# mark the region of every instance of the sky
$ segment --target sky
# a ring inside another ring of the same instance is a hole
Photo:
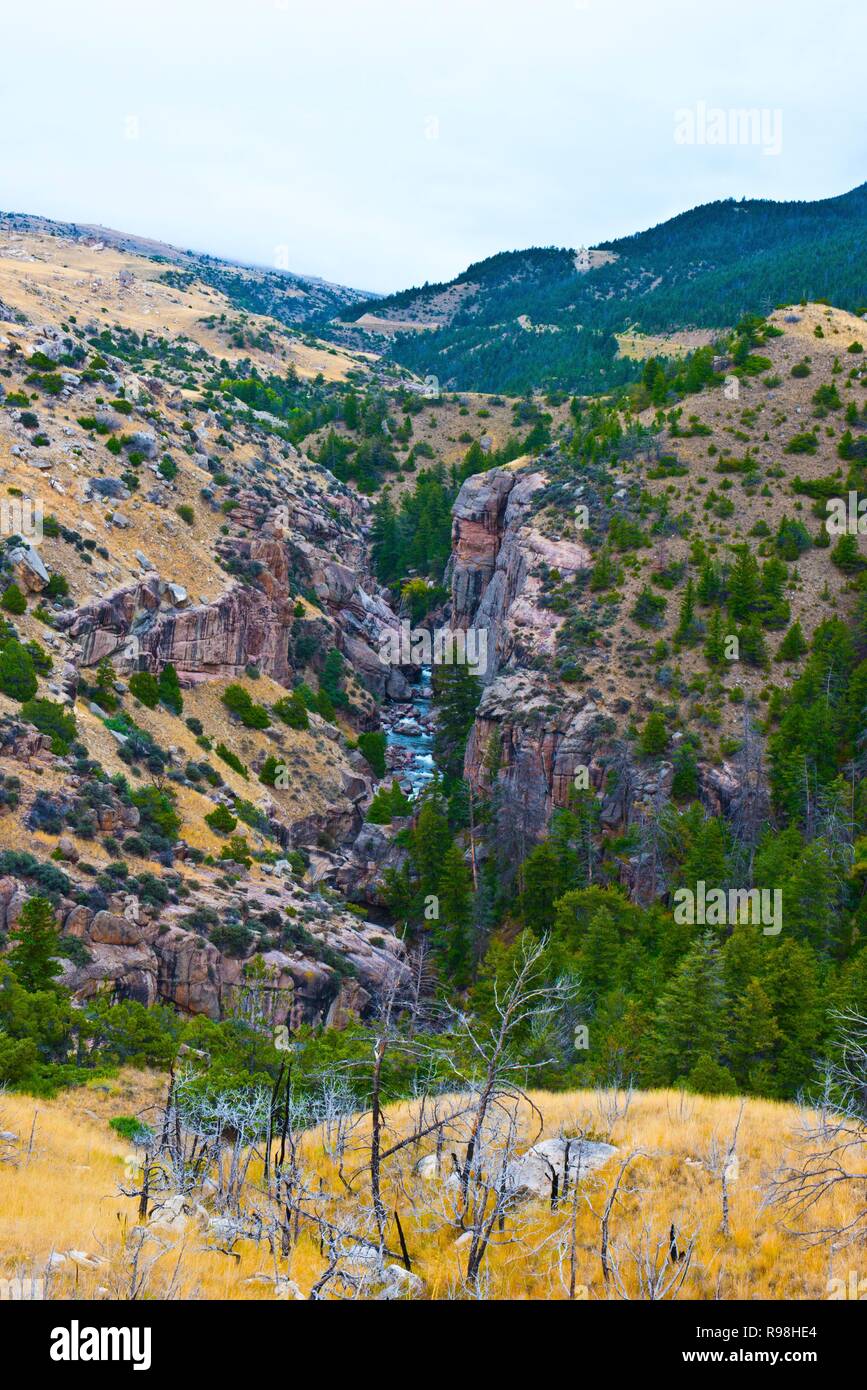
[[[450,277],[488,254],[533,245],[580,246],[643,229],[690,207],[722,197],[820,198],[838,194],[867,180],[867,120],[863,96],[867,0],[727,0],[716,5],[690,0],[187,0],[74,0],[5,6],[0,27],[0,209],[109,226],[219,255],[284,268],[379,292]],[[756,111],[756,120],[738,121],[738,111]]]

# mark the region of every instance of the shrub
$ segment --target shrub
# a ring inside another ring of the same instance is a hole
[[[0,691],[11,698],[21,702],[28,701],[36,692],[38,685],[33,659],[28,650],[16,640],[12,639],[5,642],[0,652]]]
[[[61,573],[55,573],[50,576],[49,582],[43,591],[43,596],[53,600],[67,597],[69,593],[69,585],[67,579]]]
[[[231,860],[246,867],[250,867],[252,860],[248,843],[245,836],[232,835],[228,841],[221,849],[220,860]]]
[[[412,804],[402,791],[397,780],[393,780],[390,788],[380,788],[374,797],[368,810],[366,820],[376,824],[387,824],[397,817],[409,815],[412,809]]]
[[[16,583],[12,581],[7,587],[0,598],[0,607],[12,615],[19,616],[25,613],[27,605],[25,596]]]
[[[189,526],[193,526],[195,521],[195,515],[194,510],[190,504],[182,503],[175,506],[176,514]]]
[[[136,672],[129,678],[129,689],[131,694],[143,704],[149,708],[155,708],[160,698],[160,692],[157,680],[150,672]]]
[[[269,755],[266,759],[259,773],[259,780],[265,785],[271,787],[275,786],[278,778],[283,772],[285,768],[284,762],[273,755]]]
[[[158,693],[160,702],[175,714],[180,715],[183,708],[183,700],[175,666],[169,662],[162,669],[158,683]]]
[[[299,692],[295,691],[290,697],[282,698],[273,705],[273,713],[290,727],[299,730],[305,730],[309,728],[309,720],[304,700]]]
[[[660,626],[666,612],[666,599],[661,595],[655,595],[646,585],[639,595],[631,615],[641,627],[647,628]]]
[[[386,746],[386,737],[384,732],[379,731],[361,733],[358,739],[358,747],[370,766],[376,777],[381,778],[385,776],[386,770],[385,752]]]
[[[154,1138],[154,1132],[135,1116],[116,1116],[109,1121],[109,1125],[124,1141],[146,1148],[151,1144]]]
[[[784,452],[788,454],[814,454],[818,446],[818,439],[815,432],[803,431],[795,435],[785,447]]]
[[[223,954],[236,957],[242,957],[247,954],[252,944],[252,935],[249,928],[245,924],[238,922],[223,922],[214,927],[210,933],[210,940]]]
[[[254,703],[246,689],[238,684],[230,684],[223,693],[222,701],[229,711],[238,717],[246,728],[264,729],[270,726],[270,717],[267,710],[262,706]]]
[[[237,826],[237,819],[222,802],[205,816],[205,820],[212,830],[220,834],[230,834]]]
[[[28,699],[22,706],[21,717],[52,739],[52,751],[65,755],[76,734],[76,721],[74,713],[61,704],[45,699]]]
[[[248,778],[248,770],[238,757],[226,747],[224,743],[220,742],[216,747],[215,752],[226,764],[246,779]]]
[[[658,711],[650,714],[641,733],[640,742],[640,748],[643,755],[649,757],[657,756],[664,752],[668,744],[669,738],[668,730],[664,716]]]
[[[177,839],[181,824],[181,818],[175,810],[173,795],[167,791],[161,791],[155,785],[140,788],[131,794],[131,803],[139,809],[145,827],[153,827],[168,841],[173,842]]]

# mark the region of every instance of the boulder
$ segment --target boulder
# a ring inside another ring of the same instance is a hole
[[[104,910],[96,913],[89,927],[88,935],[92,942],[116,946],[137,946],[142,940],[142,929],[140,925],[126,917]]]
[[[558,1192],[562,1194],[567,1173],[569,1183],[580,1181],[606,1163],[617,1150],[614,1145],[579,1138],[559,1137],[541,1141],[508,1165],[506,1175],[508,1187],[514,1195],[543,1198],[551,1198],[553,1183],[556,1177]]]
[[[37,550],[32,545],[15,547],[9,554],[8,561],[10,571],[14,579],[29,592],[41,592],[49,582],[49,574]]]

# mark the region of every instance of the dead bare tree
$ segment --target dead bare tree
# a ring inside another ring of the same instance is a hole
[[[836,1012],[838,1032],[835,1054],[825,1065],[818,1104],[810,1108],[803,1106],[801,1128],[795,1142],[795,1157],[776,1172],[766,1193],[765,1204],[780,1207],[788,1229],[810,1244],[829,1243],[832,1251],[867,1242],[867,1201],[865,1197],[865,1170],[867,1166],[867,1017],[854,1010]],[[834,1198],[849,1197],[855,1205],[851,1215],[845,1217],[834,1215]]]
[[[488,1030],[481,1030],[465,1015],[453,1010],[459,1032],[479,1066],[477,1076],[464,1076],[451,1054],[449,1060],[464,1087],[472,1087],[476,1096],[465,1158],[460,1173],[461,1194],[465,1205],[477,1164],[479,1143],[491,1108],[496,1104],[517,1096],[527,1099],[516,1078],[525,1077],[531,1068],[516,1052],[515,1039],[526,1024],[537,1029],[554,1020],[566,997],[574,993],[575,982],[559,981],[552,986],[544,977],[543,966],[548,939],[532,940],[525,936],[512,978],[504,989],[495,982],[493,1002],[495,1021]],[[530,1065],[543,1066],[550,1059]]]
[[[642,1150],[632,1149],[623,1159],[606,1198],[601,1214],[596,1215],[600,1225],[600,1244],[599,1255],[603,1280],[607,1287],[612,1277],[610,1228],[612,1215],[616,1204],[620,1198],[625,1175],[633,1162],[644,1155]],[[636,1188],[623,1188],[624,1193],[633,1193]]]
[[[738,1175],[737,1141],[744,1110],[745,1103],[742,1099],[731,1138],[726,1148],[722,1149],[715,1135],[712,1139],[706,1159],[706,1169],[713,1175],[719,1178],[721,1186],[721,1217],[720,1230],[722,1235],[728,1237],[730,1233],[730,1202],[729,1185]]]
[[[698,1232],[692,1232],[682,1250],[673,1237],[674,1227],[659,1235],[653,1232],[648,1222],[644,1222],[637,1242],[613,1242],[609,1256],[609,1264],[613,1285],[619,1297],[629,1301],[633,1296],[629,1287],[627,1270],[631,1269],[635,1277],[636,1297],[646,1301],[659,1301],[676,1298],[687,1277],[693,1258]]]

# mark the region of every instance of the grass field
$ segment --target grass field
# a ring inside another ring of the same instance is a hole
[[[636,1093],[624,1115],[610,1093],[530,1094],[543,1119],[545,1136],[582,1132],[610,1140],[618,1152],[553,1211],[549,1201],[525,1200],[511,1209],[502,1231],[495,1230],[481,1272],[486,1298],[550,1300],[568,1297],[571,1258],[575,1263],[575,1298],[580,1301],[642,1296],[638,1267],[664,1258],[673,1226],[679,1249],[695,1244],[677,1296],[690,1299],[828,1298],[831,1278],[848,1279],[856,1252],[809,1244],[785,1228],[779,1210],[762,1204],[769,1179],[796,1139],[803,1116],[794,1106],[754,1100],[745,1101],[736,1145],[737,1163],[729,1168],[730,1223],[723,1231],[720,1165],[737,1123],[741,1101],[664,1092]],[[0,1277],[43,1277],[56,1256],[46,1287],[48,1297],[128,1298],[141,1279],[141,1296],[240,1299],[306,1296],[325,1266],[317,1229],[303,1219],[289,1258],[270,1252],[267,1239],[224,1242],[207,1225],[217,1206],[206,1182],[175,1221],[157,1213],[144,1230],[137,1226],[137,1199],[120,1195],[121,1184],[136,1187],[139,1158],[107,1125],[111,1115],[149,1113],[165,1089],[165,1079],[153,1074],[126,1071],[116,1078],[42,1102],[9,1093],[0,1099],[0,1129],[19,1135],[0,1147]],[[399,1212],[414,1273],[424,1280],[424,1298],[461,1297],[469,1237],[455,1225],[456,1184],[416,1173],[419,1158],[434,1151],[431,1139],[401,1150],[383,1169],[388,1248],[398,1244],[392,1213]],[[321,1131],[308,1132],[300,1143],[307,1187],[326,1194],[310,1203],[336,1221],[369,1208],[369,1183],[364,1169],[370,1126],[365,1118],[351,1132],[343,1154],[344,1176],[361,1169],[350,1193],[337,1177],[335,1152],[325,1153]],[[619,1278],[604,1282],[600,1259],[601,1217],[623,1162],[634,1150],[610,1213],[610,1250]],[[245,1200],[247,1214],[267,1209],[259,1160],[253,1159]],[[387,1142],[412,1130],[413,1108],[405,1103],[386,1112]],[[855,1196],[841,1195],[812,1216],[839,1220],[855,1216]],[[523,1108],[524,1142],[537,1138],[532,1110]]]

